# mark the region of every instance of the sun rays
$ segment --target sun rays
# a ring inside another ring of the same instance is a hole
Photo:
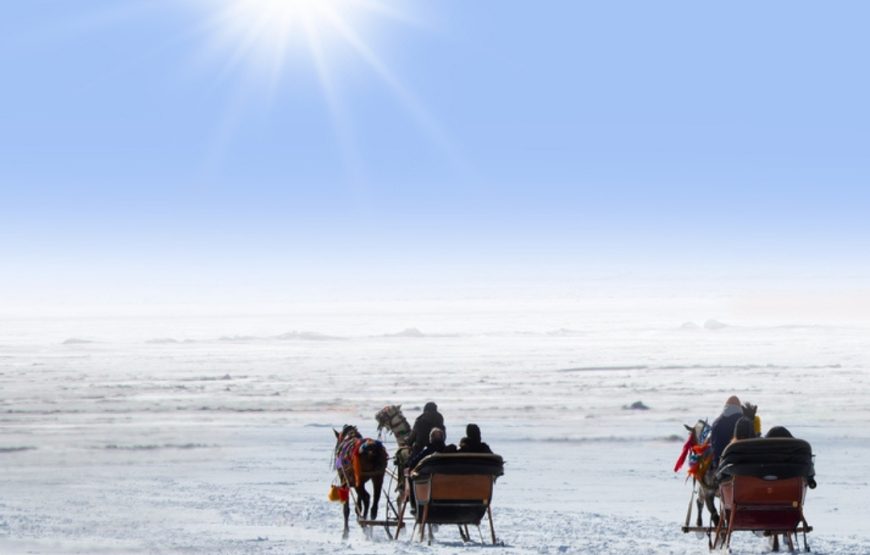
[[[227,65],[234,66],[244,64],[258,71],[265,70],[274,75],[282,70],[289,54],[296,54],[312,40],[312,30],[320,33],[326,21],[334,17],[341,18],[353,16],[352,10],[338,16],[334,13],[337,5],[344,3],[337,0],[224,0],[203,6],[209,10],[208,25],[213,47],[227,55]]]
[[[220,68],[220,75],[241,80],[238,84],[248,90],[253,86],[267,93],[271,103],[281,103],[282,91],[299,84],[298,73],[308,71],[315,76],[347,173],[358,177],[362,165],[354,144],[353,115],[344,108],[341,72],[349,63],[364,67],[394,100],[396,105],[438,149],[452,159],[454,155],[446,134],[438,122],[379,54],[370,39],[375,31],[382,32],[387,23],[419,26],[419,21],[406,9],[402,11],[382,0],[190,0],[201,9],[203,23],[198,33],[211,61]]]

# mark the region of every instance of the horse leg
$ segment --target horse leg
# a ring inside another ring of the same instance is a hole
[[[380,502],[380,498],[382,491],[384,476],[380,475],[372,478],[373,490],[373,500],[371,508],[371,519],[376,521],[378,510],[378,506]]]
[[[703,523],[702,521],[703,513],[703,508],[705,495],[704,491],[699,489],[698,496],[696,502],[697,508],[696,527],[702,527]]]
[[[344,523],[343,538],[347,540],[349,533],[349,515],[350,513],[349,500],[343,503],[343,511]]]
[[[358,513],[359,517],[363,519],[367,519],[369,510],[370,496],[366,490],[364,484],[362,484],[357,488],[358,502]]]
[[[714,526],[718,524],[719,518],[718,512],[715,505],[715,496],[712,492],[712,490],[708,490],[711,492],[705,496],[706,504],[711,516],[711,524]]]

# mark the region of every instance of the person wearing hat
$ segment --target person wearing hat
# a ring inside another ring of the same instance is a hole
[[[436,403],[430,401],[425,404],[422,414],[415,421],[410,436],[411,455],[413,456],[424,450],[429,444],[429,436],[433,428],[438,428],[446,435],[443,416],[438,412]]]
[[[733,438],[736,424],[743,415],[743,411],[739,398],[733,395],[728,398],[720,416],[715,419],[711,427],[711,443],[713,454],[712,466],[717,468],[719,460],[721,454]]]
[[[465,438],[464,436],[460,442],[459,452],[464,453],[476,453],[491,454],[492,450],[486,443],[482,442],[480,428],[475,424],[471,423],[467,425]]]

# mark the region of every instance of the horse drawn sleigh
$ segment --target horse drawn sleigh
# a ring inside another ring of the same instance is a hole
[[[405,466],[410,457],[409,437],[411,429],[399,406],[387,406],[376,414],[380,439],[363,438],[354,426],[345,426],[341,432],[335,431],[336,443],[334,463],[338,478],[329,498],[343,503],[344,521],[344,536],[348,536],[350,505],[352,501],[356,509],[357,522],[368,533],[372,527],[383,527],[391,538],[398,539],[408,514],[414,522],[411,538],[419,531],[419,538],[422,542],[428,529],[430,544],[433,538],[433,525],[456,524],[463,542],[472,542],[469,525],[480,527],[483,517],[487,517],[493,545],[497,542],[493,524],[491,505],[495,480],[503,474],[503,461],[500,456],[491,454],[437,453],[427,456],[406,473]],[[385,430],[393,434],[397,444],[395,471],[387,467],[389,456],[382,440]],[[395,488],[398,494],[395,502],[386,494],[385,519],[377,520],[378,506],[386,476],[390,478],[387,487],[389,491]],[[366,492],[365,485],[370,480],[373,485],[373,495]]]
[[[803,510],[808,484],[814,484],[814,470],[812,450],[806,441],[793,438],[751,438],[732,442],[722,452],[718,467],[714,470],[709,467],[713,456],[708,444],[709,426],[705,421],[700,421],[694,428],[690,428],[689,451],[689,474],[693,479],[693,488],[683,532],[694,532],[707,536],[710,549],[730,549],[732,534],[736,531],[750,531],[770,538],[772,550],[777,552],[780,547],[780,535],[791,552],[798,546],[798,536],[802,533],[804,551],[810,551],[806,535],[813,529],[807,522]],[[702,509],[705,503],[710,513],[710,526],[703,526]],[[697,506],[697,519],[694,526],[690,526],[693,500]],[[715,497],[719,497],[719,510],[715,505]]]

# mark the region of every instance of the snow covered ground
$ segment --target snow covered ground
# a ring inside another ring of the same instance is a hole
[[[457,553],[706,553],[706,542],[680,532],[691,487],[671,471],[684,439],[682,424],[715,417],[729,394],[758,404],[764,427],[783,424],[815,447],[818,488],[807,493],[806,509],[813,551],[829,555],[870,553],[870,522],[866,509],[870,439],[870,327],[859,325],[781,325],[777,322],[707,321],[716,314],[697,313],[691,326],[683,316],[638,308],[591,312],[580,306],[469,305],[463,308],[431,306],[375,311],[364,308],[256,317],[186,318],[5,318],[0,329],[0,553]],[[458,441],[467,422],[478,422],[488,443],[506,459],[506,473],[496,486],[493,514],[501,547],[463,546],[454,528],[441,526],[431,547],[408,540],[389,541],[380,529],[369,539],[356,527],[342,540],[340,506],[327,502],[334,428],[352,422],[368,435],[376,435],[375,412],[387,404],[400,403],[411,421],[427,400],[435,400],[446,419],[448,441]],[[734,552],[761,553],[768,549],[763,539],[745,533],[734,535]],[[638,400],[650,410],[627,409]]]

